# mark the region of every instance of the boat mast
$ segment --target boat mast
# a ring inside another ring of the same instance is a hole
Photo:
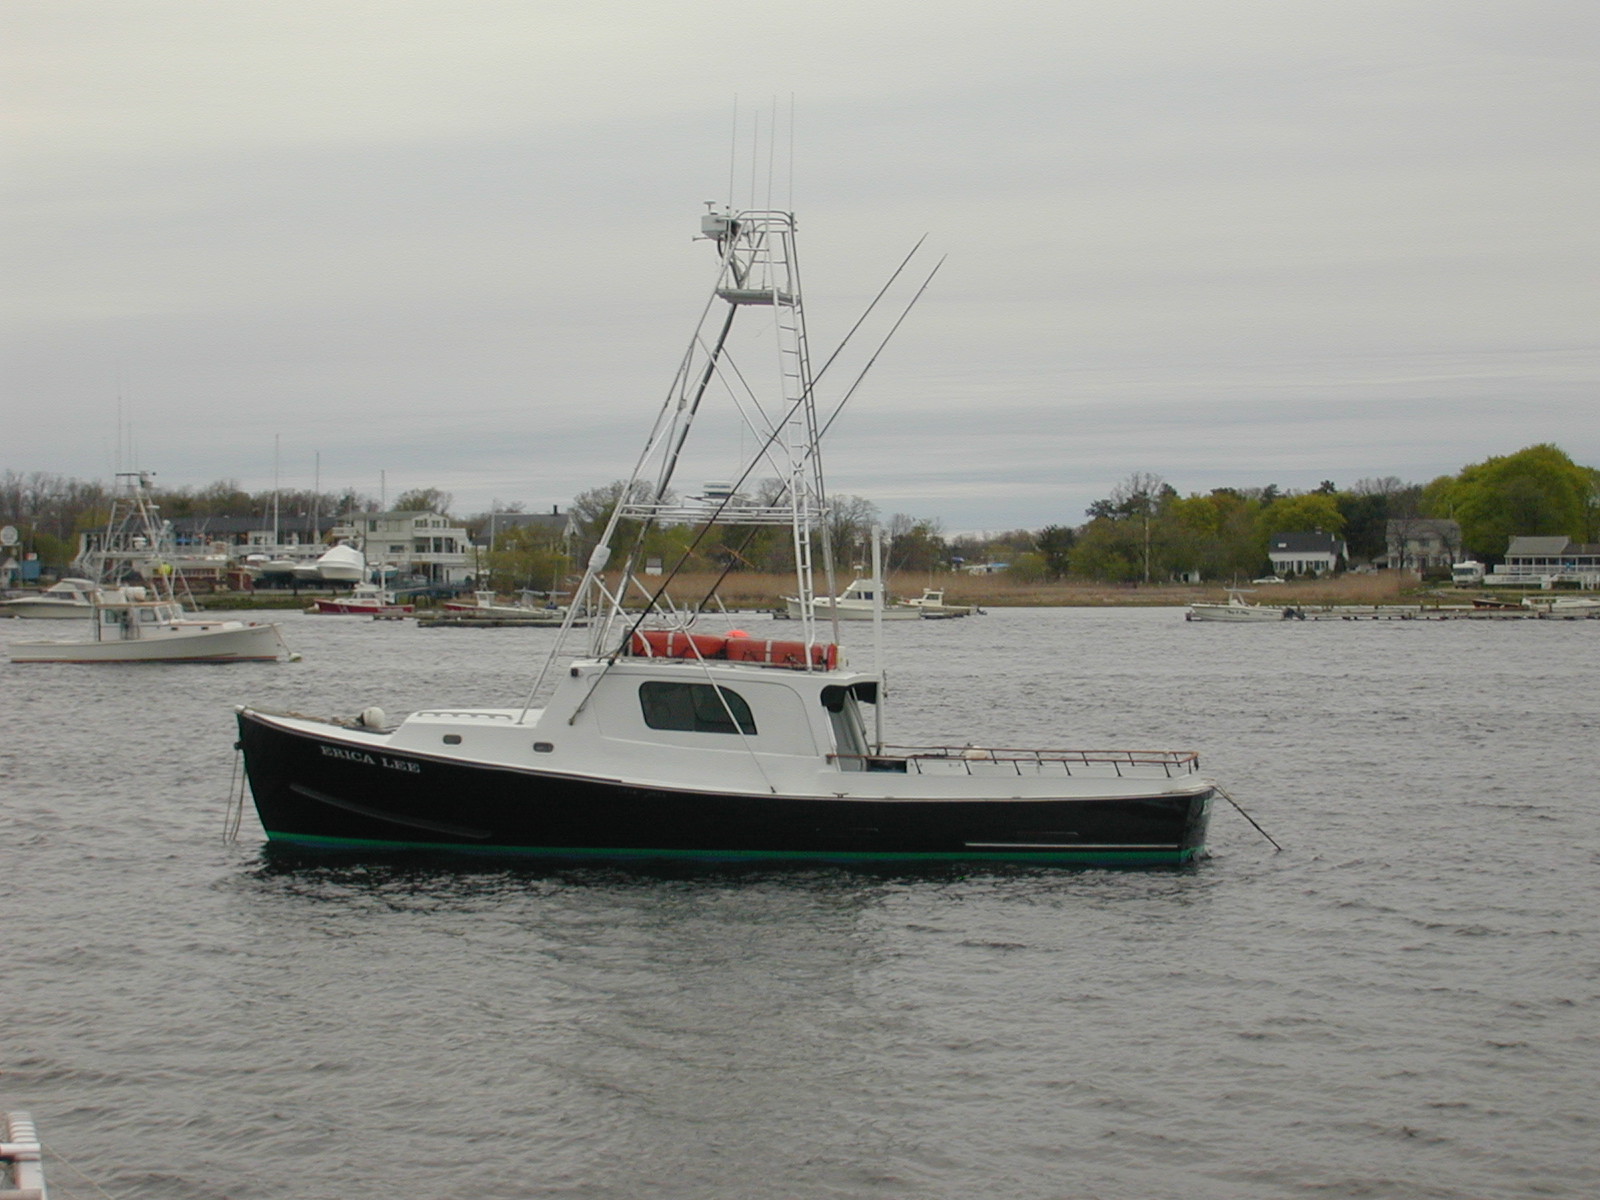
[[[650,442],[612,516],[601,545],[608,554],[611,536],[621,520],[638,521],[642,533],[629,555],[617,599],[633,585],[643,551],[643,531],[667,523],[786,526],[792,531],[796,584],[805,611],[803,637],[809,645],[818,640],[811,610],[814,535],[822,526],[826,509],[818,447],[819,433],[792,214],[773,210],[724,211],[705,212],[701,220],[701,238],[715,242],[720,252],[720,266],[711,299],[680,366]],[[697,503],[675,499],[671,490],[692,428],[714,384],[727,393],[758,447],[747,458],[727,495]],[[732,337],[739,314],[754,308],[770,321],[758,331],[776,343],[776,355],[764,369],[757,361],[733,362]],[[764,505],[747,502],[738,491],[763,465],[779,476],[783,494]],[[600,655],[613,648],[617,629],[597,621],[594,651]]]
[[[700,528],[702,539],[714,524],[780,527],[792,530],[796,585],[802,605],[802,638],[809,647],[819,641],[813,611],[813,541],[825,529],[827,508],[819,454],[820,436],[796,251],[794,216],[781,210],[716,210],[712,201],[701,218],[700,240],[713,241],[720,254],[715,283],[645,446],[589,560],[578,595],[600,594],[604,612],[590,624],[591,651],[597,658],[613,654],[624,641],[623,626],[637,625],[639,618],[622,610],[625,597],[644,586],[640,573],[649,530],[669,523]],[[719,495],[680,499],[672,491],[691,431],[706,401],[714,396],[731,402],[754,449],[730,475],[724,464],[708,477],[732,481]],[[636,523],[638,532],[614,591],[605,589],[602,575],[611,557],[615,534],[624,520]],[[740,492],[759,471],[779,477],[782,493],[759,503]],[[529,694],[530,705],[561,649],[559,640]],[[752,310],[765,319],[740,323],[737,317]],[[824,548],[824,562],[831,574],[831,557]]]

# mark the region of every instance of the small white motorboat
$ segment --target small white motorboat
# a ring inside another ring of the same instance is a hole
[[[526,602],[502,602],[495,592],[486,590],[474,591],[471,600],[446,601],[441,607],[447,617],[457,620],[510,621],[525,625],[540,624],[562,626],[568,613],[564,606],[552,604],[539,605]]]
[[[399,602],[394,593],[373,583],[358,583],[347,597],[316,598],[312,612],[328,615],[358,615],[392,617],[407,616],[415,613],[415,605]]]
[[[950,604],[946,603],[944,589],[925,588],[921,597],[901,601],[906,605],[916,608],[925,619],[940,619],[964,617],[982,611],[978,606]]]
[[[91,615],[93,600],[98,585],[89,580],[75,577],[62,579],[36,595],[17,597],[0,602],[0,615],[33,619],[50,619],[83,618]]]
[[[312,578],[326,582],[341,583],[357,583],[367,578],[366,558],[362,551],[346,541],[342,541],[327,550],[310,564]]]
[[[855,579],[839,597],[818,596],[811,601],[810,606],[815,620],[873,620],[877,615],[877,586],[872,579]],[[923,614],[918,608],[908,604],[884,600],[881,615],[884,620],[920,619]],[[792,619],[805,619],[804,603],[796,597],[785,597],[788,614]]]
[[[1241,623],[1282,621],[1288,619],[1303,619],[1303,612],[1295,607],[1266,606],[1246,602],[1239,590],[1230,590],[1228,602],[1224,603],[1198,602],[1190,605],[1184,619],[1194,621],[1216,621]]]
[[[1562,619],[1580,619],[1592,617],[1600,617],[1600,599],[1583,596],[1566,596],[1568,597],[1545,598],[1528,597],[1523,600],[1523,606],[1539,614]]]

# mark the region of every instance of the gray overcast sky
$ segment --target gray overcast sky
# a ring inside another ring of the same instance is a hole
[[[947,264],[829,438],[831,486],[961,532],[1081,522],[1085,506],[1134,471],[1159,473],[1185,494],[1227,484],[1300,488],[1390,474],[1418,482],[1541,440],[1600,465],[1596,385],[1600,323],[1600,5],[1591,0],[987,0],[812,0],[804,5],[504,0],[116,0],[6,0],[0,7],[0,99],[5,104],[3,468],[103,479],[133,457],[173,487],[234,477],[249,491],[272,486],[276,441],[284,486],[310,486],[319,454],[324,489],[441,487],[468,513],[501,499],[543,509],[628,472],[710,284],[711,251],[691,241],[704,200],[767,200],[765,159],[752,168],[753,122],[780,118],[772,200],[799,213],[813,345],[826,351],[920,235]]]

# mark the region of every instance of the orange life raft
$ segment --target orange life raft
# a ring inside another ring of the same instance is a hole
[[[712,634],[698,634],[680,630],[643,630],[634,632],[630,640],[629,654],[647,657],[720,659],[755,664],[799,668],[807,666],[807,646],[801,641],[750,638],[746,635],[725,636]],[[810,665],[824,669],[835,669],[839,662],[839,649],[837,644],[813,644],[810,648]]]

